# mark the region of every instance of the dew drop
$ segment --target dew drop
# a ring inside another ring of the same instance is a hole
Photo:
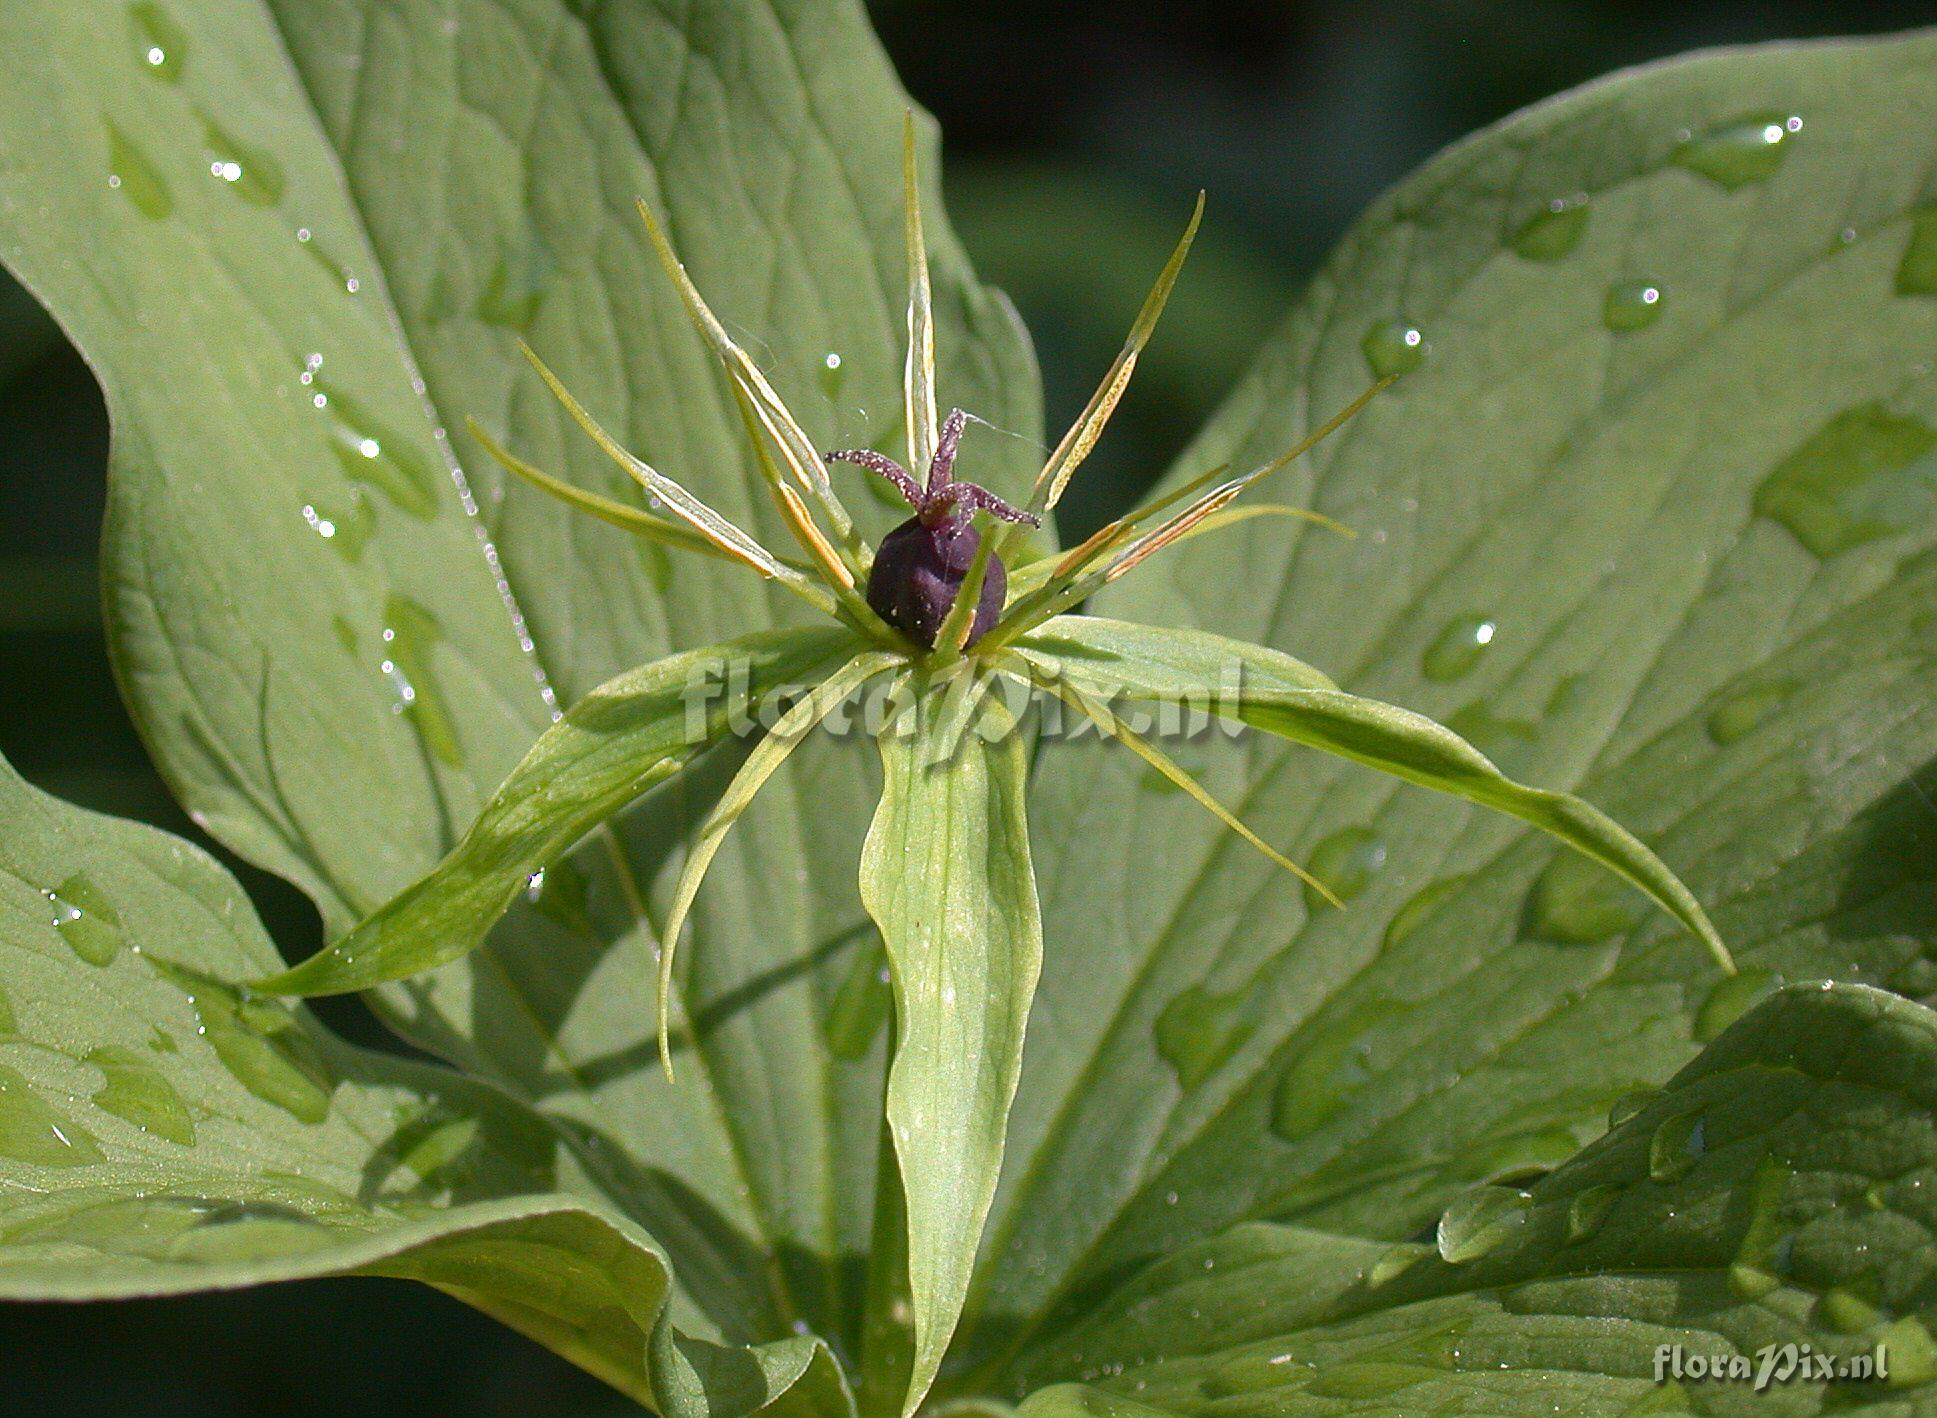
[[[1372,1079],[1370,1030],[1405,1016],[1415,1008],[1414,1004],[1380,998],[1353,1006],[1335,1023],[1319,1030],[1280,1078],[1274,1092],[1270,1127],[1275,1134],[1286,1141],[1297,1141],[1346,1110],[1354,1094]]]
[[[591,880],[572,858],[565,858],[534,874],[528,881],[526,898],[538,913],[571,933],[588,938],[597,938],[598,931],[590,910]]]
[[[320,1123],[327,1116],[335,1082],[316,1047],[293,1014],[279,1002],[253,994],[174,964],[153,960],[157,973],[183,991],[198,1014],[201,1034],[226,1069],[248,1092],[310,1124]]]
[[[1803,122],[1800,117],[1771,111],[1743,116],[1679,143],[1672,155],[1672,161],[1731,190],[1769,178],[1778,170]]]
[[[1368,827],[1349,827],[1330,834],[1314,848],[1308,866],[1313,875],[1332,889],[1340,899],[1348,901],[1363,893],[1387,863],[1388,849],[1383,840]],[[1314,913],[1330,905],[1315,888],[1307,884],[1304,889],[1307,908]]]
[[[443,480],[430,462],[413,447],[409,440],[387,428],[354,398],[316,374],[314,404],[329,414],[331,447],[344,474],[353,482],[371,489],[415,518],[428,521],[437,515]]]
[[[1764,967],[1749,967],[1732,976],[1725,977],[1709,990],[1697,1013],[1694,1025],[1694,1038],[1704,1043],[1713,1041],[1753,1007],[1781,987],[1783,981],[1779,974]]]
[[[475,304],[474,313],[481,322],[501,328],[516,330],[528,330],[538,314],[546,289],[552,263],[542,244],[532,240],[524,249],[496,262]]]
[[[108,184],[126,197],[145,218],[160,220],[169,216],[173,208],[172,198],[162,177],[140,150],[117,126],[109,124]]]
[[[1555,198],[1518,228],[1511,239],[1512,250],[1523,259],[1539,262],[1557,261],[1570,254],[1580,243],[1588,227],[1591,211],[1587,194],[1580,193],[1566,198]]]
[[[125,941],[118,916],[105,894],[84,874],[77,873],[69,877],[54,889],[43,893],[53,908],[53,925],[78,957],[92,966],[105,967],[117,957]]]
[[[1571,1158],[1579,1151],[1579,1144],[1571,1131],[1563,1127],[1550,1127],[1512,1135],[1487,1142],[1460,1157],[1461,1175],[1479,1182],[1520,1184],[1546,1174]]]
[[[1896,273],[1895,288],[1898,294],[1908,296],[1922,296],[1937,295],[1937,204],[1917,209],[1911,219],[1911,235]]]
[[[1532,935],[1557,944],[1578,945],[1596,944],[1635,928],[1646,916],[1647,904],[1641,893],[1604,867],[1574,852],[1563,850],[1535,880],[1529,899],[1528,918]]]
[[[1670,1116],[1657,1126],[1650,1139],[1648,1168],[1650,1177],[1656,1182],[1666,1184],[1678,1181],[1688,1173],[1707,1148],[1705,1121],[1698,1112]]]
[[[1235,1357],[1224,1362],[1202,1381],[1202,1390],[1207,1398],[1216,1399],[1275,1391],[1308,1382],[1315,1372],[1315,1366],[1291,1354],[1266,1352]]]
[[[353,489],[340,506],[320,498],[304,504],[300,512],[306,524],[346,561],[354,564],[359,562],[375,529],[375,516],[369,502],[360,491]]]
[[[381,669],[394,689],[393,711],[408,717],[433,755],[450,767],[461,767],[465,759],[454,723],[444,705],[432,667],[433,648],[441,638],[441,629],[432,614],[418,603],[404,596],[392,596],[386,604]]]
[[[892,987],[884,949],[878,939],[871,939],[857,954],[833,999],[824,1024],[829,1051],[837,1058],[851,1061],[865,1058],[888,1022],[892,1006]]]
[[[1199,986],[1190,986],[1171,999],[1159,1014],[1154,1027],[1157,1050],[1176,1075],[1181,1089],[1192,1090],[1228,1061],[1251,1035],[1257,1023],[1248,1004],[1257,997],[1255,989],[1241,989],[1224,995],[1214,994]]]
[[[1583,1188],[1570,1201],[1567,1218],[1566,1239],[1569,1244],[1577,1244],[1591,1238],[1601,1230],[1615,1205],[1626,1189],[1619,1184],[1604,1183]]]
[[[1388,320],[1376,322],[1368,329],[1361,342],[1361,350],[1375,378],[1397,377],[1414,371],[1423,363],[1427,350],[1422,331],[1401,316]]]
[[[1468,613],[1451,620],[1424,650],[1421,661],[1423,673],[1431,680],[1446,682],[1463,677],[1476,669],[1496,637],[1497,624],[1491,617]]]
[[[1440,1217],[1436,1230],[1436,1244],[1442,1259],[1453,1265],[1469,1263],[1494,1251],[1515,1237],[1531,1218],[1531,1194],[1523,1190],[1485,1185],[1464,1193],[1452,1203]]]
[[[0,1155],[29,1165],[66,1168],[92,1165],[103,1161],[103,1154],[91,1135],[39,1098],[19,1072],[0,1064]]]
[[[1608,1126],[1610,1130],[1617,1128],[1644,1111],[1662,1095],[1662,1089],[1649,1086],[1632,1090],[1621,1095],[1610,1106],[1608,1116]]]
[[[1518,752],[1533,745],[1538,728],[1532,721],[1507,717],[1496,713],[1482,701],[1474,701],[1453,712],[1445,720],[1445,725],[1503,767],[1510,767]]]
[[[205,145],[212,156],[211,173],[244,201],[256,206],[272,206],[279,202],[285,189],[285,177],[282,165],[265,150],[234,138],[209,117],[202,115]]]
[[[1652,325],[1659,317],[1663,308],[1662,290],[1657,283],[1645,280],[1626,280],[1611,284],[1606,291],[1603,306],[1603,321],[1608,330],[1620,333],[1632,332]]]
[[[1741,740],[1757,728],[1792,696],[1800,686],[1796,681],[1786,680],[1743,688],[1731,693],[1713,708],[1704,721],[1708,737],[1718,746],[1728,746]]]
[[[845,381],[845,365],[842,357],[838,352],[828,351],[820,362],[817,372],[818,381],[825,396],[831,400],[838,399]]]
[[[1937,430],[1917,417],[1894,413],[1879,401],[1841,411],[1773,469],[1754,492],[1754,511],[1784,525],[1813,555],[1825,559],[1923,522],[1937,496],[1937,469],[1927,457],[1937,446]]]
[[[1400,1243],[1383,1253],[1374,1263],[1367,1273],[1367,1283],[1373,1287],[1379,1287],[1389,1283],[1411,1269],[1420,1261],[1432,1253],[1431,1248],[1412,1243]]]
[[[189,48],[186,35],[159,5],[145,1],[130,6],[128,13],[129,26],[139,66],[144,73],[170,84],[178,84],[183,76]]]
[[[189,1110],[174,1086],[148,1061],[134,1051],[120,1046],[102,1046],[89,1051],[82,1060],[99,1068],[104,1076],[104,1085],[91,1096],[94,1106],[135,1125],[141,1130],[184,1146],[194,1145],[196,1131]]]
[[[1455,895],[1469,883],[1471,876],[1462,874],[1441,879],[1430,884],[1411,897],[1394,915],[1384,934],[1383,949],[1390,950],[1398,946],[1428,920],[1441,903]]]

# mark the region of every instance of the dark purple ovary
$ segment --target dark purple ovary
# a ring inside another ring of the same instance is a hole
[[[868,579],[867,602],[882,619],[929,649],[934,646],[938,632],[953,605],[980,544],[980,533],[964,517],[958,526],[949,517],[930,528],[917,515],[895,528],[881,542]],[[1006,571],[998,555],[990,555],[974,617],[965,646],[971,646],[996,624],[1006,599]]]

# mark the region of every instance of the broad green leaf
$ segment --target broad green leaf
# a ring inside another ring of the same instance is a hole
[[[1514,783],[1460,735],[1424,716],[1387,704],[1315,685],[1286,688],[1249,682],[1241,672],[1247,666],[1275,658],[1273,681],[1293,681],[1316,673],[1289,656],[1273,656],[1254,648],[1231,654],[1215,677],[1202,679],[1204,661],[1223,651],[1223,638],[1077,616],[1057,618],[1018,643],[1020,652],[1052,677],[1061,676],[1102,698],[1174,704],[1205,701],[1211,713],[1512,815],[1541,829],[1641,887],[1694,934],[1731,974],[1729,954],[1697,901],[1653,853],[1619,825],[1580,799]],[[1117,664],[1128,661],[1131,668],[1119,675]]]
[[[907,1217],[907,1273],[912,1313],[913,1348],[905,1411],[912,1413],[934,1380],[969,1285],[970,1267],[1000,1170],[1007,1119],[1021,1061],[1023,1034],[1044,954],[1025,808],[1026,759],[1021,731],[1000,699],[953,696],[939,684],[917,687],[899,730],[893,726],[879,739],[886,784],[861,857],[861,895],[885,942],[895,1004],[895,1051],[887,1088],[886,1119],[898,1159]]]
[[[522,891],[542,896],[544,871],[584,837],[654,786],[680,771],[737,725],[751,729],[773,692],[824,677],[858,648],[851,631],[830,627],[759,633],[705,649],[677,654],[625,673],[580,700],[532,746],[445,861],[324,951],[259,985],[274,993],[317,995],[354,991],[428,971],[474,950]]]
[[[0,1298],[83,1299],[166,1294],[325,1275],[366,1274],[417,1279],[461,1295],[669,1414],[747,1413],[773,1398],[822,1414],[844,1404],[840,1375],[825,1347],[804,1339],[722,1352],[677,1332],[665,1314],[672,1283],[664,1252],[639,1226],[581,1195],[584,1162],[551,1123],[494,1089],[444,1071],[347,1047],[297,1009],[241,985],[277,958],[238,885],[200,850],[157,830],[84,812],[41,794],[0,766]],[[712,1355],[703,1374],[683,1355]]]
[[[1252,1223],[1180,1252],[1113,1295],[1089,1322],[1045,1344],[1024,1363],[1024,1383],[1089,1378],[1095,1388],[1047,1388],[1022,1405],[1025,1418],[1118,1411],[1199,1414],[1463,1413],[1612,1415],[1640,1412],[1925,1412],[1937,1370],[1937,1279],[1927,1247],[1937,1166],[1937,1015],[1915,1003],[1859,986],[1793,988],[1755,1008],[1684,1069],[1662,1093],[1565,1166],[1527,1188],[1487,1187],[1457,1199],[1437,1224],[1436,1245],[1387,1245],[1298,1227]],[[1805,1351],[1837,1363],[1882,1358],[1888,1377],[1827,1383],[1796,1363]],[[1747,1369],[1750,1379],[1708,1380],[1685,1364],[1692,1357]],[[1685,1365],[1656,1382],[1657,1351],[1680,1345]]]
[[[0,258],[55,315],[102,379],[115,429],[105,586],[117,665],[142,732],[182,802],[225,844],[305,887],[335,937],[438,864],[550,721],[562,709],[633,667],[808,614],[740,568],[676,557],[582,516],[503,472],[462,432],[469,417],[515,456],[586,491],[647,510],[643,492],[571,423],[515,349],[523,337],[615,438],[771,547],[785,544],[728,385],[652,255],[635,197],[663,218],[699,290],[823,449],[896,443],[906,306],[899,151],[906,100],[854,0],[588,7],[556,0],[239,0],[216,8],[173,0],[23,0],[0,7],[0,52],[38,56],[0,95]],[[550,866],[540,900],[516,905],[483,950],[428,977],[380,990],[379,1008],[412,1039],[539,1106],[597,1145],[601,1193],[668,1247],[693,1333],[721,1342],[792,1335],[796,1320],[851,1343],[871,1208],[883,1062],[878,1014],[831,1020],[846,981],[873,968],[853,869],[877,789],[873,754],[816,740],[802,749],[737,829],[700,895],[679,989],[698,1041],[675,1089],[652,1066],[652,932],[688,832],[731,767],[706,763],[618,825],[622,865],[598,843]],[[941,394],[996,426],[970,430],[962,471],[1018,498],[1035,470],[1039,402],[1030,354],[1007,304],[975,284],[941,214],[934,132],[920,121]],[[899,517],[859,497],[864,531],[875,537]]]
[[[1043,742],[1030,800],[1049,954],[997,1197],[949,1391],[1000,1388],[1008,1356],[1058,1330],[1139,1266],[1247,1220],[1277,1221],[1386,1242],[1415,1234],[1471,1182],[1547,1165],[1598,1133],[1617,1094],[1661,1082],[1760,989],[1828,976],[1930,995],[1937,738],[1937,525],[1921,428],[1937,428],[1937,298],[1918,288],[1915,243],[1937,194],[1937,37],[1712,54],[1622,75],[1531,110],[1451,150],[1375,205],[1344,242],[1173,480],[1267,462],[1411,350],[1419,363],[1340,434],[1255,492],[1353,526],[1357,540],[1260,519],[1172,548],[1101,597],[1100,614],[1259,640],[1317,667],[1343,687],[1446,722],[1517,780],[1585,797],[1642,840],[1689,886],[1736,952],[1744,983],[1719,985],[1712,964],[1642,898],[1514,821],[1256,736],[1236,747],[1211,734],[1166,746],[1269,842],[1352,892],[1346,911],[1315,910],[1272,869],[1113,744]],[[1783,506],[1841,507],[1850,533],[1830,538]],[[1645,329],[1626,318],[1629,281],[1660,291]],[[1749,152],[1757,178],[1730,186],[1702,169]],[[1780,113],[1776,142],[1742,118]],[[1421,346],[1392,341],[1394,321],[1423,331]]]

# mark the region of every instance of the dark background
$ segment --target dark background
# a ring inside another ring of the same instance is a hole
[[[1162,469],[1238,373],[1315,262],[1370,198],[1443,145],[1524,105],[1615,68],[1714,44],[1898,29],[1937,21],[1937,6],[1905,0],[1638,1],[1601,4],[1500,0],[1397,3],[1129,0],[873,0],[874,19],[911,92],[943,122],[952,216],[984,275],[1014,294],[1038,342],[1053,430],[1073,415],[1108,360],[1202,186],[1211,194],[1208,223],[1136,386],[1065,506],[1080,532],[1112,514]],[[0,1305],[0,1416],[594,1414],[633,1411],[579,1371],[440,1294],[395,1282],[348,1279],[203,1298],[82,1307]],[[0,751],[32,781],[68,799],[194,835],[154,774],[119,702],[101,637],[94,551],[103,507],[107,429],[100,399],[86,368],[30,300],[0,274]],[[314,947],[316,919],[290,888],[246,869],[242,875],[279,940],[295,953]],[[369,1042],[376,1027],[358,1005],[326,1010],[334,1025]]]

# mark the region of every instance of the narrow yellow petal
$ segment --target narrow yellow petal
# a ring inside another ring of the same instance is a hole
[[[764,576],[795,582],[805,579],[784,565],[751,536],[704,503],[673,479],[664,475],[625,449],[592,417],[530,347],[520,342],[520,347],[529,362],[580,427],[626,472],[721,550]]]
[[[1201,191],[1186,229],[1146,299],[1121,350],[1087,404],[1048,459],[1033,488],[1028,510],[1036,513],[1055,508],[1074,472],[1091,452],[1120,399],[1134,371],[1140,352],[1147,344],[1175,284],[1199,226],[1204,209],[1205,197]],[[1004,542],[1014,538],[1013,530]]]
[[[781,450],[790,471],[825,509],[842,539],[850,534],[852,521],[834,491],[818,449],[771,384],[746,352],[733,340],[693,283],[663,228],[642,198],[636,203],[658,259],[680,295],[691,321],[721,361],[732,381],[753,403],[760,422]]]
[[[924,483],[939,440],[935,384],[935,354],[932,297],[919,192],[916,147],[916,121],[912,109],[905,112],[903,134],[904,232],[909,288],[907,319],[908,342],[904,378],[904,417],[908,433],[911,474]]]

